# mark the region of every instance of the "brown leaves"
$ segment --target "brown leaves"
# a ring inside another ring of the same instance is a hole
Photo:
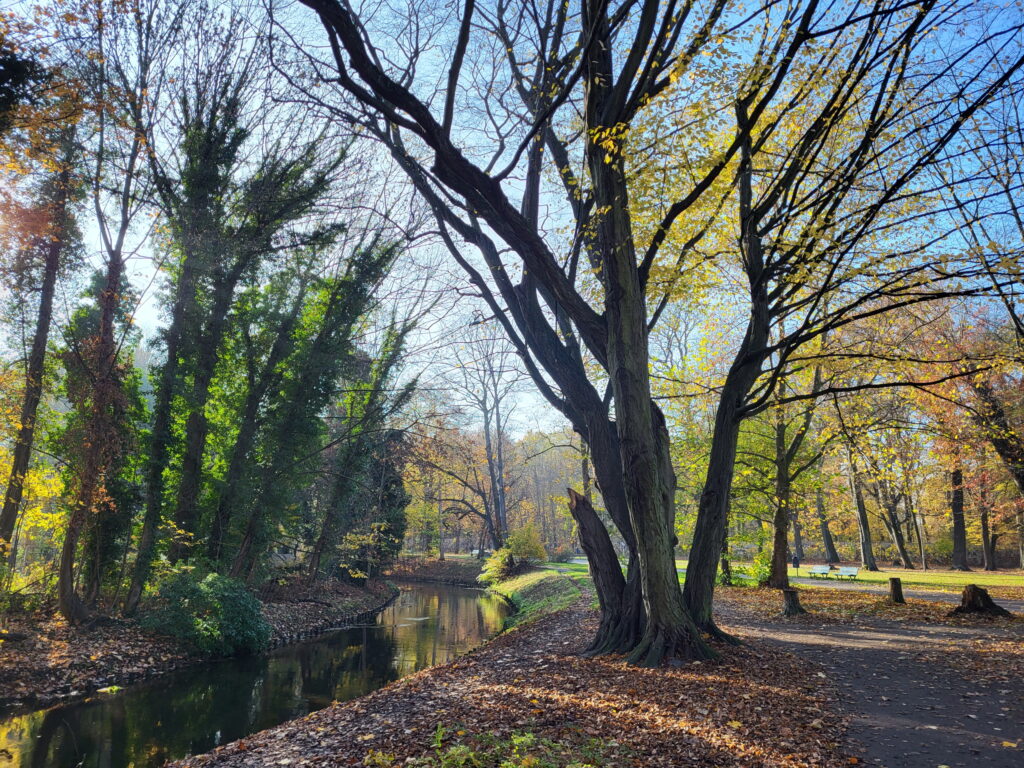
[[[357,700],[333,706],[305,718],[247,738],[245,751],[234,744],[181,763],[188,766],[272,765],[288,757],[297,765],[360,765],[370,749],[394,757],[396,764],[431,751],[438,724],[453,742],[468,742],[488,734],[500,739],[524,730],[561,744],[580,746],[593,739],[621,748],[622,766],[794,766],[837,767],[848,762],[838,749],[843,723],[830,706],[835,695],[825,679],[807,673],[807,661],[759,646],[722,647],[723,661],[651,670],[632,667],[617,658],[584,659],[577,655],[595,629],[596,614],[584,606],[586,597],[572,608],[500,637],[449,665],[428,669]]]

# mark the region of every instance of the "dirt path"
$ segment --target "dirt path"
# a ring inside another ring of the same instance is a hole
[[[828,580],[817,578],[790,577],[790,581],[796,584],[809,586],[884,594],[888,594],[888,587],[880,584],[859,582]],[[961,599],[961,592],[907,588],[903,590],[905,596],[933,601],[959,604]],[[993,597],[995,602],[1013,613],[1024,614],[1024,600],[1005,599],[998,597]]]
[[[942,625],[913,625],[876,620],[845,624],[799,624],[785,621],[767,622],[734,615],[724,606],[723,622],[746,637],[753,637],[822,665],[839,688],[842,706],[851,716],[848,734],[852,753],[861,755],[868,764],[893,768],[955,768],[962,767],[1021,768],[1024,764],[1024,681],[1018,673],[988,675],[969,663],[968,655],[978,653],[978,633],[991,637],[993,642],[1024,643],[1021,627],[982,629]]]

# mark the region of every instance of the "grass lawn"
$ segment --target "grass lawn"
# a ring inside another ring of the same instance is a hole
[[[1024,587],[1024,571],[1018,570],[987,572],[980,570],[965,572],[942,570],[906,570],[899,568],[884,568],[876,572],[871,572],[861,569],[856,582],[887,586],[890,576],[899,576],[905,588],[930,589],[959,592],[966,584],[976,584],[986,588],[997,587]],[[558,570],[573,578],[585,577],[588,573],[588,566],[584,563],[546,563],[546,567]],[[789,577],[808,577],[808,566],[804,565],[798,570],[789,567]],[[681,577],[685,572],[686,560],[677,560],[676,565]],[[835,580],[831,579],[820,579],[824,585]],[[749,568],[750,563],[736,563]]]
[[[861,569],[857,578],[858,582],[887,585],[890,577],[895,576],[900,578],[905,587],[912,588],[960,591],[966,584],[975,584],[985,587],[1024,587],[1024,572],[1018,570],[987,572],[980,570],[965,572],[942,570],[907,570],[900,568],[884,568],[876,572],[872,572]],[[804,577],[808,576],[808,566],[802,566],[798,572],[790,566],[789,571],[790,577],[799,575]]]

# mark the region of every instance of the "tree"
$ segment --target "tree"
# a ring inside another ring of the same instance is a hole
[[[77,234],[72,209],[74,198],[82,181],[75,172],[77,150],[73,130],[67,130],[63,139],[64,154],[57,164],[57,168],[41,186],[36,216],[26,217],[31,223],[23,236],[18,260],[21,281],[37,283],[39,294],[37,316],[27,363],[19,426],[0,518],[0,559],[8,557],[13,568],[15,554],[10,547],[21,503],[35,436],[37,412],[42,395],[45,357],[50,331],[57,278],[73,249]]]
[[[869,255],[865,247],[874,233],[910,220],[908,200],[924,200],[927,174],[963,123],[1018,72],[1019,56],[1000,74],[982,65],[962,70],[970,85],[952,116],[945,109],[956,99],[928,100],[930,111],[909,116],[905,109],[926,88],[951,84],[927,55],[936,24],[954,7],[930,3],[915,12],[897,3],[879,3],[869,15],[810,3],[751,18],[764,32],[756,66],[736,67],[735,88],[719,96],[722,108],[735,105],[736,127],[692,185],[666,207],[644,242],[631,213],[630,132],[634,119],[693,71],[702,54],[749,54],[747,42],[730,49],[724,2],[698,18],[689,6],[591,2],[547,8],[530,2],[491,9],[467,4],[451,35],[458,41],[445,65],[447,86],[431,102],[415,86],[422,41],[413,41],[407,60],[395,64],[380,52],[373,20],[359,18],[350,5],[332,0],[307,0],[328,33],[333,58],[310,63],[353,98],[316,101],[318,105],[381,140],[434,210],[451,251],[505,328],[537,386],[587,440],[607,506],[637,558],[647,620],[639,641],[628,631],[631,660],[656,663],[666,656],[706,656],[696,627],[712,632],[711,599],[724,533],[739,422],[769,401],[776,380],[761,369],[773,354],[782,373],[802,347],[837,327],[908,302],[922,301],[952,289],[949,273],[928,274],[919,244],[906,249],[902,266],[888,269],[889,256]],[[648,279],[654,268],[686,260],[658,258],[673,223],[695,209],[718,178],[735,169],[743,272],[751,288],[749,328],[721,392],[710,459],[682,603],[677,594],[672,547],[674,486],[664,420],[650,397],[648,341]],[[456,108],[480,92],[503,93],[519,100],[507,123],[494,120],[491,160],[477,163],[481,148],[464,148]],[[573,237],[559,257],[539,226],[538,205],[544,163],[564,188]],[[597,397],[580,353],[585,349],[607,376],[611,398]],[[478,247],[486,266],[483,272],[466,259],[454,237]],[[902,134],[920,151],[895,156]],[[784,322],[788,330],[769,345],[770,329]],[[614,437],[603,407],[614,400]],[[885,277],[869,285],[855,277],[875,272]],[[879,168],[898,167],[891,179],[881,179]],[[618,486],[630,523],[622,520]],[[599,297],[600,314],[592,309],[591,293]],[[527,181],[509,185],[513,170]],[[469,82],[471,72],[480,72],[485,82]],[[966,49],[951,55],[965,66]],[[809,179],[826,181],[808,189]],[[462,66],[468,59],[486,66]]]

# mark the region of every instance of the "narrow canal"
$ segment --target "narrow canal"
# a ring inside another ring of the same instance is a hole
[[[18,767],[142,768],[161,765],[167,760],[198,753],[340,701],[359,697],[409,673],[443,662],[484,642],[499,631],[508,610],[503,601],[482,591],[442,585],[404,585],[400,596],[368,625],[339,630],[256,657],[210,662],[139,683],[114,693],[38,711],[0,715],[0,768]]]

